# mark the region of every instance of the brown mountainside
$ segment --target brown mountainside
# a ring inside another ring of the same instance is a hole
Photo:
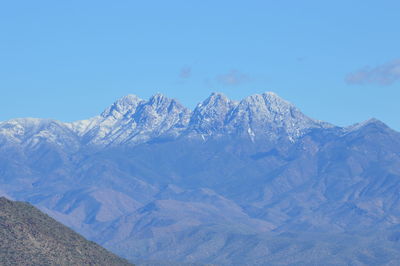
[[[12,201],[0,196],[0,265],[108,265],[132,265],[127,261],[118,257],[95,243],[87,240],[67,227],[57,222],[28,203]]]

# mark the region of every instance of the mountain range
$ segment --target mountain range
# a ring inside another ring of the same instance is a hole
[[[59,221],[101,245],[132,261],[148,261],[207,263],[221,265],[310,265],[396,265],[400,252],[400,134],[375,118],[349,127],[341,127],[307,117],[298,108],[271,92],[250,96],[240,101],[234,101],[219,93],[214,93],[190,111],[176,100],[157,94],[146,100],[131,95],[121,98],[96,117],[70,123],[34,118],[14,119],[0,123],[0,193],[10,198],[30,202]]]

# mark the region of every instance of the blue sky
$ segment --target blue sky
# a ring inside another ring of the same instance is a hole
[[[128,94],[135,94],[146,99],[157,91],[177,99],[186,106],[193,107],[214,91],[222,92],[234,99],[240,99],[251,94],[272,91],[295,104],[307,115],[339,125],[347,125],[375,117],[400,131],[399,101],[400,97],[400,50],[399,19],[400,1],[371,0],[335,1],[207,1],[89,1],[1,1],[0,6],[0,121],[18,117],[32,117],[53,118],[65,121],[83,119],[96,115],[118,98]]]

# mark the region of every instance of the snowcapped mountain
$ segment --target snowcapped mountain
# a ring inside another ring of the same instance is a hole
[[[146,101],[131,94],[118,100],[97,117],[70,123],[44,119],[14,119],[0,123],[0,193],[14,199],[29,201],[63,223],[120,255],[133,260],[145,260],[214,263],[222,265],[256,265],[275,264],[283,261],[287,264],[320,264],[328,258],[336,265],[361,264],[387,264],[398,259],[400,226],[400,134],[376,119],[343,128],[309,118],[292,104],[269,92],[250,96],[240,101],[235,101],[215,92],[191,111],[176,101],[158,93]]]
[[[238,103],[229,99],[222,94],[218,93],[212,93],[208,98],[201,103],[197,105],[191,117],[190,122],[188,127],[188,131],[199,134],[208,136],[214,134],[222,134],[226,131],[225,129],[227,120],[234,107],[236,107]]]
[[[214,93],[202,103],[198,105],[194,111],[189,125],[189,129],[207,135],[219,134],[226,135],[238,135],[247,136],[254,140],[255,137],[274,139],[284,136],[288,137],[293,141],[312,128],[317,128],[332,127],[331,125],[309,118],[303,114],[292,104],[284,100],[271,91],[266,93],[253,95],[246,98],[239,102],[232,101],[223,95]]]
[[[190,115],[190,111],[175,100],[166,97],[160,94],[156,94],[147,101],[141,99],[133,95],[129,95],[120,99],[104,111],[100,116],[87,120],[80,121],[70,124],[71,129],[75,131],[78,136],[82,137],[84,143],[96,145],[114,145],[130,143],[140,143],[162,136],[168,136],[175,137],[183,131],[188,123]]]
[[[239,102],[231,100],[219,93],[214,93],[196,107],[193,112],[183,106],[174,99],[168,98],[161,94],[156,94],[146,101],[134,95],[128,95],[118,100],[98,116],[92,118],[71,123],[64,123],[54,120],[30,118],[9,120],[0,124],[0,137],[12,143],[26,144],[33,145],[41,140],[60,145],[65,144],[76,146],[76,140],[86,145],[101,145],[101,146],[142,143],[157,138],[176,138],[180,136],[198,136],[202,138],[213,136],[229,135],[246,136],[253,140],[256,136],[263,138],[268,137],[272,139],[286,136],[293,141],[312,128],[323,128],[332,127],[332,125],[309,118],[303,114],[293,105],[271,92],[250,96]],[[58,139],[67,137],[71,139]]]
[[[3,122],[0,123],[0,143],[11,145],[18,145],[32,148],[44,142],[62,146],[67,145],[74,147],[78,145],[78,141],[73,131],[68,128],[66,124],[55,120],[31,118],[23,118],[21,119],[15,119]]]

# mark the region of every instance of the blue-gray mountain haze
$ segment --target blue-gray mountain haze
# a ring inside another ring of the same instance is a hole
[[[273,93],[249,96],[239,102],[230,100],[222,94],[214,93],[192,111],[173,100],[158,94],[146,100],[130,95],[118,100],[100,115],[87,120],[65,123],[53,120],[26,118],[0,122],[0,193],[13,199],[27,201],[37,206],[59,221],[116,253],[135,262],[146,261],[193,262],[228,265],[397,265],[400,258],[400,134],[374,118],[349,127],[341,127],[309,118],[293,105]]]

